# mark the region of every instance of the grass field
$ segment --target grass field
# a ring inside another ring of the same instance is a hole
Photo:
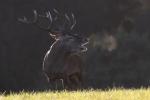
[[[0,96],[0,100],[150,100],[150,88],[143,88],[139,89],[118,89],[102,90],[91,90],[75,91],[65,91],[57,92],[59,91],[51,92],[53,91],[37,92],[24,92],[16,93],[12,93],[8,95],[1,94]]]

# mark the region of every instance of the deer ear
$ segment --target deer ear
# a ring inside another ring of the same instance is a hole
[[[60,14],[58,10],[54,9],[53,8],[54,13],[59,14]]]

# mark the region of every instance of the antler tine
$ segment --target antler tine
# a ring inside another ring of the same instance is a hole
[[[76,24],[76,22],[74,14],[72,13],[73,24],[72,24],[70,29],[72,30]]]
[[[22,18],[18,18],[18,22],[19,21],[23,23],[30,24],[35,24],[37,22],[38,16],[37,11],[35,10],[33,10],[34,14],[34,19],[31,21],[28,20],[25,16]]]
[[[52,16],[49,10],[47,13],[46,11],[46,16],[49,20],[50,21],[50,25],[48,27],[49,30],[51,26],[53,21]]]
[[[68,15],[66,14],[65,13],[65,17],[70,23],[70,19]]]
[[[59,15],[60,13],[57,11],[59,10],[53,9],[54,12]]]
[[[38,15],[36,10],[33,10],[34,14],[33,24],[34,23],[36,23],[38,19]]]
[[[68,15],[66,14],[65,13],[65,17],[69,25],[70,27],[71,25],[71,21]]]

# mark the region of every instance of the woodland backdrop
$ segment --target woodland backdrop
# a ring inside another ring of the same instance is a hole
[[[88,51],[83,55],[85,63],[84,72],[85,88],[104,88],[116,86],[131,87],[138,87],[145,86],[145,87],[150,85],[150,39],[150,0],[0,0],[0,91],[8,91],[6,90],[16,91],[24,89],[25,90],[42,90],[47,89],[48,85],[42,73],[42,63],[44,56],[46,52],[54,41],[49,35],[48,33],[33,26],[25,24],[19,23],[17,20],[18,17],[25,16],[32,17],[32,10],[35,9],[41,13],[46,11],[55,8],[62,12],[66,12],[68,13],[72,12],[76,15],[77,23],[76,30],[80,33],[90,38],[90,42],[88,46]]]

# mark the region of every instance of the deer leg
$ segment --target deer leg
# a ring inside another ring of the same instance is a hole
[[[64,80],[63,79],[59,79],[61,80],[62,88],[64,89],[65,88],[64,85]]]
[[[48,83],[50,82],[50,80],[47,74],[45,72],[44,75]]]
[[[62,79],[56,79],[55,84],[55,90],[65,89],[64,88],[64,80]]]
[[[67,89],[71,89],[71,82],[68,76],[64,78],[64,82],[66,90]]]
[[[58,83],[57,85],[58,81],[57,79],[55,82],[55,90],[59,89],[58,88]]]
[[[82,81],[80,75],[74,74],[70,76],[70,79],[74,85],[74,89],[77,89],[81,88],[82,83],[81,85],[82,82],[80,81]]]

